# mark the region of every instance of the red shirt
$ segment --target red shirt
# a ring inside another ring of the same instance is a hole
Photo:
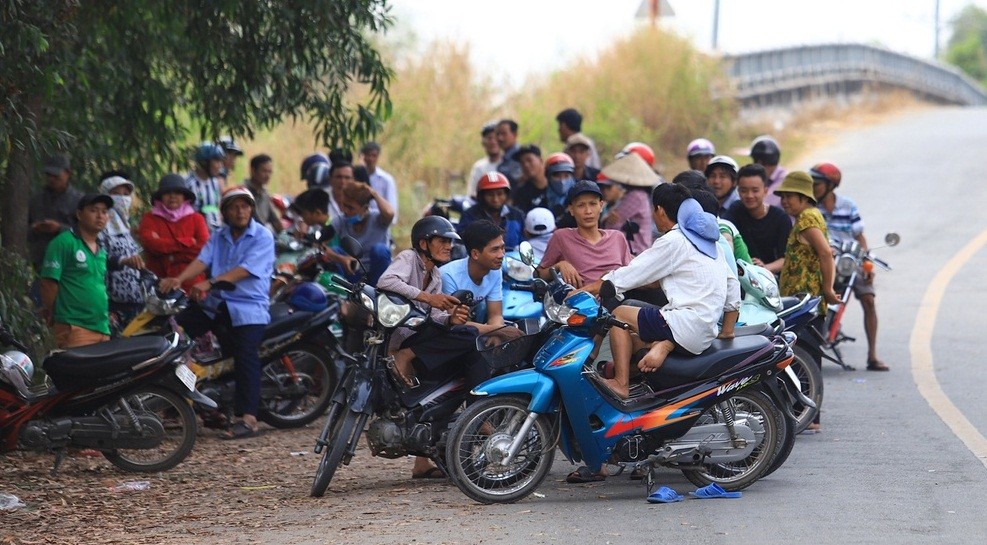
[[[579,273],[584,283],[592,283],[598,280],[605,274],[629,263],[631,258],[627,242],[623,232],[614,230],[601,229],[602,237],[595,245],[580,236],[577,228],[562,228],[555,231],[549,241],[539,266],[544,267],[553,266],[561,261],[568,261]]]
[[[144,251],[148,269],[161,278],[177,277],[199,254],[209,237],[209,232],[202,214],[194,213],[186,216],[173,223],[148,211],[143,216],[139,226],[139,234]],[[206,279],[204,273],[181,285],[186,291],[197,283]]]

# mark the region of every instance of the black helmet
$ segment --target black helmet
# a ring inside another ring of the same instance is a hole
[[[439,216],[426,216],[416,222],[412,228],[411,235],[411,240],[412,246],[416,251],[420,251],[419,241],[423,240],[427,241],[434,237],[438,237],[449,238],[455,240],[460,240],[460,236],[456,232],[452,224],[446,218]]]
[[[781,152],[778,143],[771,137],[766,135],[758,137],[752,142],[750,156],[756,163],[768,165],[777,165],[780,160],[780,156]]]

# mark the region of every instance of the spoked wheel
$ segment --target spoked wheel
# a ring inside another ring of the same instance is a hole
[[[752,452],[744,459],[736,462],[713,464],[704,464],[701,469],[683,469],[683,474],[694,484],[700,487],[715,483],[730,491],[740,490],[749,486],[768,471],[779,450],[780,428],[783,423],[783,417],[770,398],[759,392],[751,390],[744,390],[723,402],[733,409],[735,426],[747,425],[754,433],[757,443]],[[699,419],[710,422],[724,422],[724,416],[718,405],[708,409]]]
[[[312,422],[323,414],[331,401],[331,397],[336,385],[336,378],[332,375],[331,356],[324,348],[311,343],[303,343],[266,365],[262,372],[262,398],[259,419],[277,428],[297,428]],[[293,373],[288,367],[289,362],[295,373]]]
[[[818,414],[822,404],[823,398],[824,385],[819,362],[803,348],[796,344],[793,348],[794,358],[790,366],[799,380],[801,392],[816,404],[816,409],[796,402],[793,407],[793,411],[796,417],[796,434],[802,432],[811,424]]]
[[[345,404],[337,403],[332,406],[326,425],[328,444],[324,446],[323,456],[321,460],[314,479],[310,494],[313,497],[322,497],[329,485],[351,442],[357,439],[353,437],[355,429],[357,434],[362,433],[362,429],[356,430],[361,414],[349,410]]]
[[[452,481],[469,497],[482,503],[511,503],[520,500],[535,490],[549,472],[554,458],[554,436],[550,418],[540,414],[523,439],[514,457],[505,464],[503,462],[512,443],[528,415],[527,400],[511,396],[498,396],[479,401],[466,408],[456,421],[449,435],[446,450],[446,462]]]
[[[149,446],[137,448],[119,448],[102,451],[105,458],[114,465],[127,471],[140,472],[157,472],[173,468],[186,458],[195,444],[197,429],[195,414],[189,402],[184,397],[164,388],[149,386],[139,390],[123,399],[141,424],[142,431],[138,432],[134,427],[130,416],[124,408],[117,406],[110,408],[115,420],[127,426],[124,436],[146,439]],[[144,441],[137,440],[133,443],[140,443]]]
[[[786,414],[782,411],[778,409],[777,414],[779,418],[779,434],[780,436],[777,450],[769,468],[760,478],[766,477],[782,466],[788,458],[792,451],[796,441],[796,420]]]

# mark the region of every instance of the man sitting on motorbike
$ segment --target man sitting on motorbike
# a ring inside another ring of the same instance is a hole
[[[453,296],[442,293],[442,279],[438,267],[449,261],[453,241],[461,239],[449,221],[439,216],[428,216],[417,221],[412,228],[411,237],[412,248],[399,253],[378,281],[376,288],[401,295],[411,300],[421,309],[429,314],[431,320],[414,330],[400,329],[393,334],[389,350],[393,351],[392,372],[397,380],[408,388],[417,387],[417,372],[429,373],[449,364],[461,366],[467,391],[490,378],[490,367],[476,351],[475,344],[480,329],[488,327],[469,322],[469,309]],[[441,477],[441,472],[429,463],[427,458],[417,457],[412,476]]]
[[[308,226],[318,226],[327,229],[326,233],[333,233],[322,238],[322,248],[323,254],[328,261],[338,264],[344,274],[349,277],[355,274],[359,261],[355,258],[336,251],[333,246],[338,238],[334,230],[331,226],[332,221],[328,212],[329,208],[329,193],[317,188],[308,190],[298,195],[292,204],[293,208],[298,211],[304,223]]]
[[[468,257],[450,262],[440,267],[443,293],[451,295],[459,290],[469,290],[480,308],[475,314],[475,319],[495,328],[503,326],[502,306],[503,300],[502,290],[503,278],[501,268],[505,253],[503,230],[488,220],[480,220],[470,224],[461,234],[468,253]]]
[[[477,203],[463,212],[457,227],[458,232],[462,236],[466,228],[474,222],[481,220],[487,220],[502,230],[505,246],[508,251],[515,249],[522,240],[522,236],[525,213],[520,209],[507,204],[510,192],[510,183],[506,176],[498,172],[489,172],[480,178],[476,187],[476,193]]]
[[[624,329],[612,328],[610,333],[615,369],[615,378],[606,382],[619,397],[628,397],[630,359],[634,349],[650,345],[650,350],[639,363],[640,371],[656,372],[674,349],[679,348],[696,355],[708,348],[717,334],[717,323],[724,312],[738,311],[740,299],[739,284],[735,276],[723,273],[727,268],[722,251],[718,247],[719,231],[715,217],[704,212],[686,188],[678,184],[661,184],[653,191],[653,217],[658,228],[664,235],[627,265],[603,276],[601,280],[585,287],[585,291],[597,294],[603,281],[612,281],[618,294],[659,281],[670,302],[660,308],[656,307],[618,306],[613,313],[616,318],[630,325],[637,339]]]
[[[270,231],[254,219],[255,202],[251,192],[242,186],[226,190],[219,203],[224,225],[208,240],[197,258],[176,277],[161,279],[159,289],[166,292],[179,288],[183,282],[208,270],[212,272],[212,277],[193,286],[188,295],[202,306],[190,306],[176,317],[177,321],[193,339],[212,330],[233,353],[235,372],[234,414],[242,419],[233,425],[226,439],[236,439],[254,436],[258,430],[257,416],[260,400],[261,363],[259,352],[265,329],[270,320],[269,305],[269,290],[274,261],[274,240]],[[214,284],[220,281],[232,282],[236,286],[233,291],[209,292]]]

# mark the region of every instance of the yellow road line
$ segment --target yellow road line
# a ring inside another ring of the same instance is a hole
[[[953,277],[987,242],[987,229],[972,240],[939,270],[926,291],[921,302],[910,340],[911,367],[912,375],[920,393],[940,418],[967,447],[982,464],[987,468],[987,439],[980,433],[951,401],[943,391],[935,375],[931,345],[932,337],[940,305],[946,290]]]

